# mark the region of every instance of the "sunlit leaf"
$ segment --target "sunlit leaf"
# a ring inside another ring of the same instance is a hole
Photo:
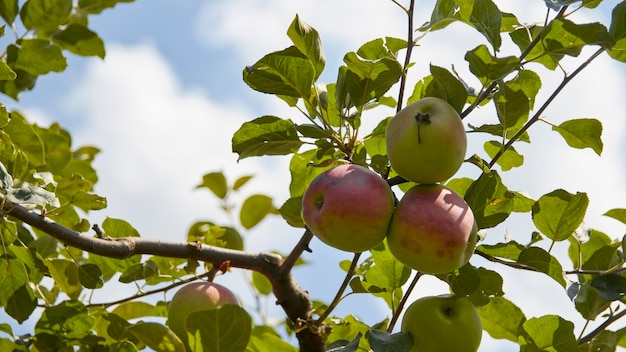
[[[239,154],[239,160],[248,157],[266,155],[284,155],[296,152],[302,144],[299,138],[294,124],[290,120],[286,120],[273,116],[264,116],[242,124],[232,137],[232,150]]]
[[[527,320],[522,324],[522,333],[519,338],[519,342],[521,350],[526,351],[543,351],[568,352],[577,350],[577,342],[574,333],[574,324],[556,315],[547,315],[540,317],[534,317]]]
[[[500,49],[501,43],[500,31],[502,22],[502,14],[498,8],[492,0],[474,0],[473,9],[470,18],[470,23],[482,34],[486,37],[496,52]]]
[[[264,275],[256,271],[252,271],[252,281],[256,290],[261,294],[264,295],[268,295],[272,293],[272,285],[268,278]]]
[[[118,3],[125,3],[132,2],[135,0],[79,0],[78,3],[80,9],[92,14],[97,14],[105,9],[114,7]]]
[[[225,198],[228,192],[228,188],[227,181],[225,175],[221,172],[212,172],[204,175],[203,178],[202,183],[197,186],[197,188],[207,188],[213,192],[218,198],[223,199]]]
[[[481,320],[483,329],[492,337],[496,339],[506,339],[517,343],[520,329],[522,325],[527,319],[521,309],[512,302],[504,297],[492,297],[487,305],[477,307]]]
[[[53,40],[63,48],[77,55],[86,56],[97,56],[103,59],[105,56],[105,50],[103,41],[96,33],[83,26],[75,24],[71,24],[59,32],[54,34]]]
[[[567,285],[564,277],[562,266],[556,258],[543,249],[538,247],[530,247],[521,251],[517,261],[518,263],[526,265],[546,274],[564,287]]]
[[[256,194],[249,197],[244,201],[240,211],[240,220],[243,227],[249,229],[255,226],[269,214],[277,212],[272,203],[272,198],[265,195]]]
[[[279,208],[279,213],[287,223],[291,226],[299,228],[304,228],[305,225],[301,215],[302,207],[302,197],[296,197],[290,198]]]
[[[66,21],[71,12],[72,6],[72,0],[29,0],[25,2],[20,11],[20,16],[25,27],[29,29],[42,30],[51,30],[55,29]]]
[[[225,305],[218,309],[204,310],[191,313],[187,318],[186,328],[188,332],[189,344],[192,351],[236,352],[245,350],[251,335],[252,320],[246,311],[242,308],[236,305]]]
[[[152,322],[139,322],[126,328],[125,333],[126,336],[133,336],[139,340],[154,351],[171,352],[186,352],[183,344],[177,336],[170,330],[161,324]]]
[[[296,48],[308,58],[313,65],[315,71],[314,80],[316,80],[321,74],[324,69],[325,64],[325,60],[322,48],[321,40],[317,31],[305,22],[301,21],[301,20],[297,13],[289,28],[287,34]]]
[[[596,119],[591,119],[586,118],[582,119],[575,119],[566,121],[557,126],[553,126],[552,129],[560,134],[565,140],[569,146],[580,149],[589,148],[593,150],[597,155],[601,155],[603,148],[603,143],[601,138],[602,134],[602,125],[600,121]]]
[[[519,154],[512,146],[509,146],[499,158],[496,162],[501,167],[503,171],[507,171],[515,167],[519,167],[523,165],[524,159],[523,155]],[[484,143],[484,148],[488,155],[492,158],[501,150],[502,150],[503,146],[500,142],[494,141],[489,141]]]
[[[610,210],[602,215],[607,216],[615,219],[625,224],[626,224],[626,208],[615,208]]]
[[[128,237],[140,237],[140,236],[137,230],[125,220],[107,217],[102,224],[102,228],[105,232],[106,236],[115,238]]]
[[[623,1],[615,6],[612,12],[612,20],[609,29],[609,33],[615,41],[615,45],[609,50],[609,55],[613,58],[622,62],[626,62],[626,2]]]
[[[535,225],[541,232],[549,238],[556,241],[561,241],[566,239],[573,234],[583,221],[589,201],[587,194],[583,193],[571,194],[564,190],[558,189],[542,196],[539,199],[534,205],[532,211],[532,218]]]

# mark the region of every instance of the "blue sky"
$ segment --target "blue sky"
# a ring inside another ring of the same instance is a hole
[[[293,1],[270,0],[190,1],[140,0],[105,11],[91,20],[90,27],[103,38],[108,48],[105,60],[69,56],[67,71],[39,78],[35,91],[22,93],[20,102],[4,102],[11,108],[19,109],[43,125],[56,120],[71,132],[76,145],[93,144],[103,149],[95,164],[101,177],[96,191],[108,198],[109,208],[90,217],[94,223],[106,216],[122,218],[132,223],[144,237],[184,240],[187,229],[194,221],[207,219],[227,225],[228,221],[208,191],[194,189],[205,172],[223,170],[232,181],[239,176],[252,174],[256,176],[244,189],[243,195],[262,193],[273,196],[277,207],[288,197],[288,158],[274,157],[246,159],[238,163],[230,148],[230,136],[243,122],[268,113],[297,121],[301,116],[278,99],[252,91],[241,80],[241,70],[267,53],[290,45],[285,32],[296,13],[320,32],[328,63],[321,81],[332,82],[345,52],[355,50],[364,42],[382,36],[404,37],[405,19],[402,12],[389,1],[371,0],[349,1],[345,0]],[[589,150],[573,150],[546,124],[537,124],[531,131],[532,144],[517,147],[527,157],[524,167],[503,174],[504,182],[512,189],[526,192],[534,199],[561,186],[570,192],[587,191],[592,199],[586,224],[618,238],[626,232],[623,225],[600,215],[610,208],[626,206],[625,107],[625,68],[603,56],[580,75],[545,113],[545,118],[557,124],[570,118],[593,117],[603,119],[605,149],[601,159]],[[578,319],[563,290],[547,278],[503,269],[507,296],[522,307],[528,317],[557,313],[570,320]],[[414,82],[426,74],[429,62],[448,68],[453,65],[462,75],[468,71],[462,55],[485,40],[464,25],[452,24],[449,31],[435,32],[425,38],[414,53],[415,69],[410,79]],[[312,243],[313,253],[304,256],[312,264],[295,270],[296,278],[314,299],[330,301],[343,276],[336,263],[352,256],[326,247],[316,240]],[[273,217],[246,235],[248,249],[289,251],[302,234]],[[387,315],[384,304],[366,297],[351,296],[336,310],[337,315],[354,314],[371,325]],[[534,229],[527,213],[488,232],[487,242],[501,241],[505,235],[524,243]],[[540,21],[546,16],[543,1],[507,0],[497,2],[501,9],[519,14],[522,21]],[[236,289],[245,304],[253,304],[246,286],[241,284],[246,274],[235,271],[216,280]],[[444,293],[447,288],[435,279],[427,279],[419,284],[413,296]],[[506,342],[494,341],[486,335],[480,351],[514,351],[518,348]],[[590,17],[594,12],[582,11],[576,14],[582,22],[608,19],[612,2],[605,1],[598,17]],[[537,100],[542,101],[563,76],[558,70],[541,78],[546,91]],[[489,107],[475,112],[466,120],[476,126],[495,118]],[[376,109],[363,118],[366,126],[392,114],[392,110]],[[482,154],[483,137],[471,135],[469,152]],[[418,25],[429,19],[430,9],[417,8],[416,21]],[[477,177],[476,167],[464,166],[458,176]],[[540,299],[533,297],[531,284],[551,292]],[[272,297],[265,302],[273,318],[282,318],[281,311],[273,307]],[[110,299],[111,290],[95,295],[94,302]],[[116,294],[131,295],[134,287],[116,288]],[[518,54],[512,46],[504,45],[503,54]],[[563,61],[567,70],[576,68],[572,59]],[[475,258],[472,263],[502,270]]]

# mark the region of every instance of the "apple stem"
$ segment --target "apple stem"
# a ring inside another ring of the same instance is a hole
[[[421,144],[421,133],[420,128],[422,123],[430,123],[430,114],[428,113],[422,113],[418,112],[415,116],[415,119],[418,125],[418,143]]]

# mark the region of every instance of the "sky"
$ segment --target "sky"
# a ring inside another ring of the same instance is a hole
[[[255,176],[233,199],[237,201],[256,193],[271,195],[277,207],[288,198],[288,157],[249,158],[238,162],[230,147],[230,138],[243,122],[268,114],[303,122],[302,116],[275,97],[252,91],[242,80],[242,69],[268,53],[291,45],[285,32],[296,14],[319,31],[326,55],[326,70],[320,81],[333,82],[344,55],[369,40],[383,36],[405,37],[406,17],[390,0],[325,0],[309,1],[264,0],[194,1],[138,0],[133,3],[121,4],[92,18],[89,26],[103,38],[107,51],[105,60],[68,56],[68,69],[60,74],[52,74],[39,78],[35,91],[22,93],[19,102],[3,100],[9,108],[20,110],[43,126],[57,121],[72,133],[74,146],[95,145],[102,150],[94,163],[100,179],[95,192],[108,198],[108,209],[88,215],[93,223],[109,217],[126,219],[145,237],[184,241],[188,227],[197,220],[209,220],[226,225],[230,222],[208,190],[196,188],[205,173],[222,170],[231,182],[243,175]],[[625,225],[601,215],[611,208],[626,208],[626,159],[625,155],[626,68],[603,55],[580,74],[545,112],[545,118],[555,124],[573,118],[592,117],[602,119],[604,148],[601,159],[589,149],[573,150],[546,124],[538,123],[530,130],[532,142],[515,147],[526,156],[524,167],[501,174],[507,186],[535,198],[561,187],[572,193],[588,192],[591,202],[585,224],[619,239],[626,231]],[[498,270],[504,278],[506,296],[521,307],[528,317],[557,314],[583,325],[561,286],[540,275],[510,270],[473,258],[472,264]],[[465,52],[484,42],[484,38],[463,24],[452,24],[448,30],[428,34],[414,51],[414,69],[408,80],[413,83],[427,74],[430,62],[449,69],[452,65],[475,86],[463,57]],[[308,264],[293,271],[297,281],[316,300],[330,301],[344,276],[337,263],[353,256],[326,246],[315,239],[311,245],[314,253],[303,255]],[[247,248],[253,251],[276,250],[287,253],[300,237],[302,231],[290,227],[274,216],[245,234]],[[338,316],[354,314],[370,325],[382,320],[389,314],[383,302],[355,294],[346,299],[335,312]],[[522,214],[487,232],[487,244],[501,241],[507,236],[524,243],[534,229],[529,214]],[[522,22],[543,21],[546,9],[543,1],[508,0],[496,2],[501,10],[515,13]],[[255,305],[243,281],[245,272],[234,271],[215,280],[236,290],[247,307]],[[579,11],[575,17],[582,22],[602,21],[608,23],[612,1],[604,1],[600,11]],[[448,288],[435,278],[424,278],[411,297],[445,293]],[[480,352],[514,352],[519,348],[506,341],[495,340],[484,334]],[[536,100],[541,103],[562,78],[562,71],[548,72],[535,67],[542,76],[544,90]],[[475,111],[465,121],[476,126],[496,119],[492,109],[487,107]],[[434,0],[417,5],[415,20],[417,26],[429,19]],[[394,112],[380,108],[364,115],[364,126],[371,126]],[[468,154],[482,154],[483,136],[470,134]],[[263,302],[274,319],[284,317],[270,296]],[[465,164],[457,176],[478,177],[477,168]],[[510,43],[503,44],[502,56],[519,53]],[[134,285],[115,289],[118,295],[134,294]],[[95,293],[93,301],[108,300],[111,291]],[[576,60],[566,59],[563,67],[571,72],[576,66]],[[542,297],[535,297],[533,287],[542,289]]]

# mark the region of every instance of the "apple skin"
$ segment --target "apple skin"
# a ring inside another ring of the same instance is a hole
[[[356,253],[371,249],[381,243],[385,238],[394,209],[395,203],[393,194],[390,187],[382,177],[373,171],[362,166],[351,164],[345,164],[327,170],[316,177],[311,183],[303,196],[302,207],[302,213],[303,219],[309,230],[323,242],[337,249]]]
[[[423,297],[413,302],[405,311],[401,326],[401,332],[410,332],[415,343],[409,352],[440,352],[444,351],[457,352],[478,352],[482,336],[482,325],[479,314],[470,300],[464,297],[447,294],[445,295]]]
[[[204,282],[193,282],[186,285],[179,289],[174,295],[169,303],[167,324],[172,331],[179,337],[189,351],[186,325],[186,319],[190,313],[202,310],[215,309],[227,304],[241,305],[233,292],[227,288],[216,283],[203,281]]]
[[[443,185],[436,184],[432,185],[417,185],[406,192],[398,204],[390,225],[387,241],[390,250],[397,260],[409,267],[424,273],[433,274],[446,273],[457,269],[467,263],[472,255],[476,246],[478,229],[471,209],[461,196]]]
[[[401,176],[410,181],[423,184],[430,184],[445,181],[454,175],[460,168],[465,158],[467,147],[467,140],[464,127],[457,111],[448,103],[442,99],[434,97],[426,97],[406,107],[397,113],[390,121],[386,129],[385,137],[387,150],[387,155],[392,168]]]

